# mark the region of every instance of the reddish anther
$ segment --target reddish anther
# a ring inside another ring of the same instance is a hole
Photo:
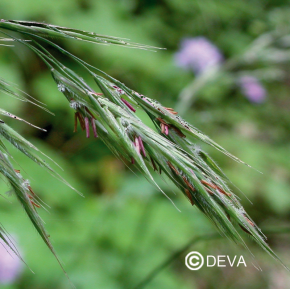
[[[136,112],[136,110],[129,102],[122,98],[121,99],[121,100],[131,111]]]
[[[140,154],[141,147],[140,146],[139,139],[140,138],[136,137],[135,138],[134,146],[135,146],[138,153]]]
[[[85,117],[85,122],[86,136],[88,139],[90,136],[89,121],[88,117]]]
[[[250,225],[253,226],[254,226],[254,224],[249,218],[245,217],[245,218]]]
[[[72,132],[76,133],[77,131],[77,121],[78,117],[77,116],[77,111],[74,116],[74,131]]]
[[[85,130],[85,122],[83,116],[78,112],[75,113],[77,117],[79,120],[82,130]]]
[[[201,183],[208,186],[209,187],[213,188],[211,189],[216,189],[218,190],[223,194],[230,197],[231,195],[231,194],[226,192],[221,188],[216,185],[209,182],[205,180],[201,180]]]
[[[189,190],[187,189],[185,189],[185,192],[190,201],[193,207],[194,203],[194,202],[191,195]]]
[[[166,107],[164,107],[168,112],[172,114],[177,115],[178,113],[174,111],[174,109]]]
[[[164,135],[165,131],[165,126],[162,122],[161,124],[161,131]]]
[[[167,161],[168,166],[177,174],[175,175],[180,175],[180,174],[176,168],[172,165],[170,161]]]
[[[135,160],[132,156],[131,158],[131,163],[134,164],[135,164]]]
[[[231,196],[231,193],[226,192],[221,188],[217,186],[217,188],[220,192],[229,197]]]
[[[138,139],[140,146],[141,151],[144,157],[146,157],[146,154],[143,142],[141,137],[139,135]]]
[[[194,193],[195,189],[192,185],[187,179],[185,176],[182,176],[182,178],[188,187],[189,187]]]
[[[217,189],[217,186],[213,184],[212,184],[205,180],[201,180],[201,183],[210,187],[214,189]]]
[[[30,201],[32,205],[37,207],[38,208],[42,207],[41,206],[37,204],[33,201],[32,200]]]
[[[156,120],[157,120],[161,123],[165,125],[169,125],[161,118],[156,118]]]
[[[165,135],[168,135],[169,134],[168,125],[164,125],[165,129]]]
[[[250,232],[243,226],[239,224],[240,228],[245,232],[250,235],[252,235],[251,232]]]
[[[28,194],[28,198],[30,199],[30,203],[34,206],[36,206],[38,208],[42,207],[41,206],[37,204],[33,201],[33,196],[32,196]]]
[[[34,197],[35,195],[35,194],[32,189],[30,185],[29,184],[28,188],[30,192]]]
[[[150,156],[151,161],[154,171],[157,171],[158,170],[155,163],[154,159]]]
[[[163,134],[168,135],[169,133],[169,128],[170,124],[169,126],[162,118],[157,118],[157,119],[160,123],[161,131]]]
[[[94,118],[91,118],[91,122],[93,130],[94,137],[97,138],[98,136],[96,127],[95,120]]]
[[[90,114],[92,118],[95,118],[91,111],[86,107],[85,106],[85,110]]]

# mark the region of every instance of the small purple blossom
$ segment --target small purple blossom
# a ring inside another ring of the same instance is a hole
[[[4,243],[3,243],[1,244],[0,245],[0,284],[6,284],[14,282],[19,276],[21,274],[23,267],[23,263],[17,255],[6,245],[4,247]]]
[[[243,94],[252,102],[255,103],[261,103],[265,100],[266,96],[266,91],[265,89],[259,81],[258,79],[252,76],[244,76],[240,78],[239,83],[241,89]]]
[[[196,74],[200,74],[209,68],[213,66],[218,65],[223,61],[223,57],[219,49],[208,40],[204,37],[197,37],[193,38],[187,38],[182,41],[180,50],[175,54],[175,61],[177,65],[181,67],[189,70],[193,70]]]

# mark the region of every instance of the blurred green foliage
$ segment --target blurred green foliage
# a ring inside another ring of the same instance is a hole
[[[0,76],[17,84],[25,91],[45,103],[55,116],[50,115],[36,108],[2,95],[3,108],[49,131],[45,134],[13,120],[5,120],[63,167],[62,176],[85,195],[84,199],[39,168],[18,152],[14,151],[15,167],[23,168],[35,191],[51,207],[49,212],[41,212],[52,241],[73,283],[79,288],[114,288],[135,287],[152,270],[178,249],[183,247],[192,237],[215,231],[211,223],[179,194],[174,195],[174,190],[156,175],[163,188],[174,200],[181,212],[177,211],[168,200],[142,177],[129,171],[100,141],[86,138],[82,132],[73,134],[73,115],[62,95],[57,89],[47,68],[33,53],[16,44],[15,48],[0,48]],[[167,107],[174,107],[180,91],[194,79],[194,75],[174,66],[174,55],[184,37],[205,36],[219,47],[226,59],[234,58],[245,52],[248,46],[260,35],[278,29],[288,31],[290,15],[289,1],[236,0],[232,1],[142,0],[60,0],[56,1],[46,0],[2,0],[0,4],[1,18],[8,19],[38,21],[121,37],[129,38],[133,41],[168,48],[164,51],[154,52],[66,41],[59,43],[76,55],[120,80],[136,91],[160,101]],[[221,81],[210,84],[198,94],[193,105],[184,117],[232,153],[259,170],[262,174],[235,163],[221,154],[201,144],[208,151],[230,178],[252,201],[252,206],[243,195],[239,194],[247,211],[261,228],[275,228],[290,225],[290,170],[289,145],[290,114],[289,59],[273,64],[262,60],[241,67],[250,71],[260,69],[281,69],[285,75],[262,82],[269,93],[264,104],[252,104],[234,86],[230,86]],[[259,272],[252,265],[250,256],[242,249],[224,239],[197,243],[192,249],[207,255],[244,255],[248,265],[247,269],[239,268],[206,268],[193,272],[184,267],[184,254],[158,274],[147,286],[153,288],[284,288],[290,285],[290,276],[274,261],[248,240],[250,246],[264,272]],[[7,231],[16,235],[25,260],[35,273],[26,268],[22,276],[13,284],[4,286],[24,288],[66,288],[70,285],[57,263],[31,225],[15,199],[4,195],[7,190],[5,183],[1,182],[0,191],[6,199],[2,198],[0,204],[1,218]],[[270,235],[269,243],[285,262],[289,264],[289,235]],[[83,73],[75,64],[70,63],[71,68]],[[273,55],[269,50],[266,55]]]

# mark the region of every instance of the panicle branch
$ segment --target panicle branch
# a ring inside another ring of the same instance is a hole
[[[46,63],[59,90],[65,97],[74,111],[74,118],[73,131],[77,132],[78,123],[88,139],[92,130],[94,138],[100,138],[116,156],[128,163],[138,170],[168,198],[172,201],[155,182],[151,169],[167,176],[176,187],[180,189],[184,196],[213,222],[221,233],[247,248],[245,243],[240,234],[240,228],[247,233],[264,249],[276,259],[280,260],[267,244],[261,231],[251,219],[227,184],[229,180],[216,163],[202,150],[198,148],[190,139],[192,137],[210,145],[236,161],[248,165],[231,154],[199,130],[181,118],[175,110],[164,106],[158,102],[134,91],[124,84],[73,55],[50,40],[56,38],[67,38],[86,41],[101,44],[111,44],[135,48],[148,49],[156,49],[149,46],[137,44],[113,37],[98,35],[94,33],[36,22],[0,20],[0,29],[15,31],[21,34],[23,38],[16,38],[2,32],[8,37],[25,45],[33,51]],[[39,206],[35,199],[35,195],[28,182],[24,187],[25,180],[20,176],[20,172],[15,171],[9,162],[6,154],[0,153],[0,171],[10,182],[18,198],[33,223],[44,240],[51,250],[55,254],[50,242],[35,208]],[[44,161],[35,154],[36,148],[9,127],[2,121],[0,125],[0,135],[41,166],[45,167],[57,177],[61,178]],[[53,47],[72,59],[86,69],[94,80],[101,93],[97,92],[87,84],[85,80],[73,71],[66,67],[47,50],[43,44]],[[145,111],[155,126],[155,130],[145,125],[137,115],[140,110]],[[1,114],[24,122],[24,120],[0,109]],[[0,81],[0,90],[10,93],[6,83]]]

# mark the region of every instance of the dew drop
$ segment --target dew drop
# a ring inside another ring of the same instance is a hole
[[[57,86],[59,91],[62,92],[64,92],[66,88],[65,87],[63,84],[58,84],[58,86]]]

